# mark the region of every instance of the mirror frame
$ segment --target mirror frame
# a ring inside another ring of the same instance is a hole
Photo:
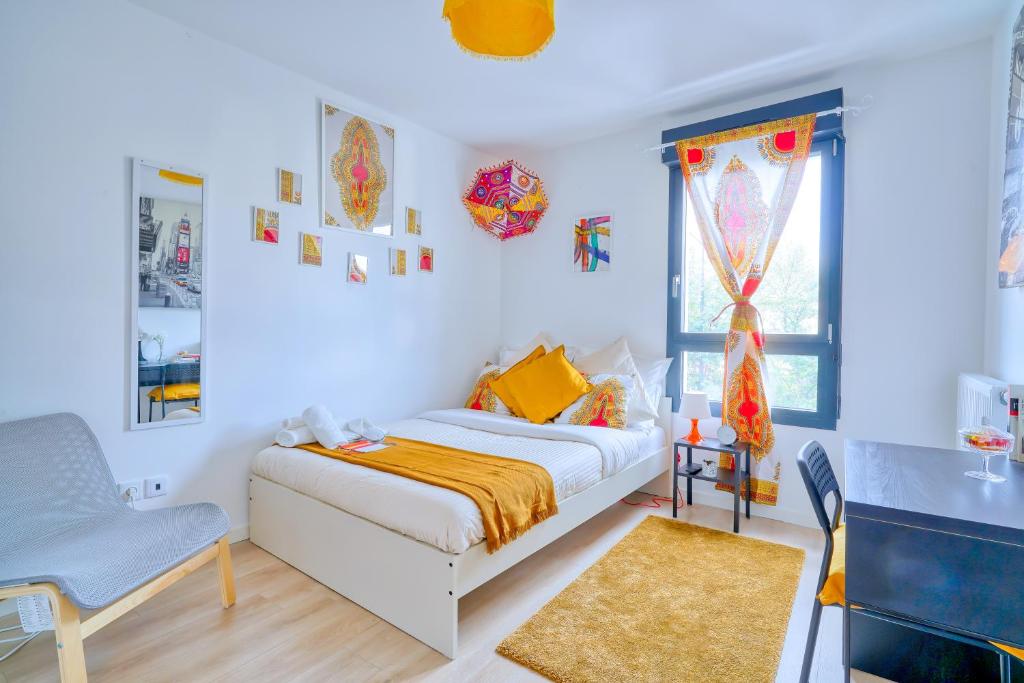
[[[129,278],[130,302],[130,323],[128,333],[129,388],[128,427],[133,431],[201,423],[205,421],[206,411],[208,364],[205,359],[207,349],[206,342],[208,279],[208,258],[207,239],[209,184],[208,176],[192,169],[142,159],[134,157],[132,168],[131,202],[129,216],[131,243]],[[200,313],[200,383],[202,394],[200,411],[197,417],[164,421],[141,423],[135,417],[139,415],[138,358],[139,251],[140,185],[141,171],[143,166],[191,175],[202,179],[202,229],[199,241],[204,265],[200,277],[201,300]]]

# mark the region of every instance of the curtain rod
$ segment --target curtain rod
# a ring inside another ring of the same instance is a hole
[[[873,96],[867,95],[862,100],[861,106],[842,106],[831,109],[818,112],[814,115],[817,117],[832,115],[837,115],[841,117],[845,112],[855,116],[859,115],[863,111],[871,106],[873,100]],[[659,145],[646,148],[642,151],[648,152],[653,151],[661,151],[669,147],[675,146],[677,142],[670,142]]]

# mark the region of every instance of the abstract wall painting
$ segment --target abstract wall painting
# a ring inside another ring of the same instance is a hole
[[[1005,150],[1004,180],[1001,219],[1000,254],[998,264],[998,279],[1000,288],[1007,288],[1024,286],[1024,8],[1013,26],[1013,42],[1011,50],[1010,79],[1007,128]]]
[[[573,231],[574,248],[573,253],[573,271],[582,273],[603,272],[610,270],[611,245],[613,220],[611,214],[597,214],[578,217],[574,222]]]
[[[349,283],[360,284],[367,284],[368,264],[368,256],[351,253],[349,253],[348,274],[347,279]]]
[[[390,275],[400,277],[406,276],[407,270],[407,255],[405,249],[389,248],[389,271]]]
[[[411,207],[406,207],[406,230],[407,234],[419,236],[422,234],[422,218],[421,211]]]
[[[253,207],[253,240],[259,242],[271,244],[279,244],[279,212],[257,207]]]
[[[322,237],[309,233],[299,233],[300,255],[300,264],[314,266],[318,267],[322,266]]]
[[[329,227],[386,237],[394,237],[394,173],[395,129],[354,114],[327,102],[321,102],[321,227]]]
[[[434,268],[434,250],[428,247],[420,246],[418,254],[418,270],[425,272],[433,272]]]

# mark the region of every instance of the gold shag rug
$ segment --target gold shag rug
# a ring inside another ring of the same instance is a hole
[[[679,522],[651,515],[544,607],[497,646],[497,652],[560,683],[626,681],[774,682],[805,554],[803,550]]]

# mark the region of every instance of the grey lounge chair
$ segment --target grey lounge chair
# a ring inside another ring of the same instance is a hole
[[[114,480],[94,434],[80,417],[66,412],[0,424],[0,599],[43,593],[50,599],[63,683],[87,681],[82,640],[215,557],[218,561],[222,604],[226,609],[235,602],[235,593],[227,534],[229,523],[226,513],[216,504],[201,503],[137,512],[118,496]],[[81,622],[79,609],[101,609]]]

